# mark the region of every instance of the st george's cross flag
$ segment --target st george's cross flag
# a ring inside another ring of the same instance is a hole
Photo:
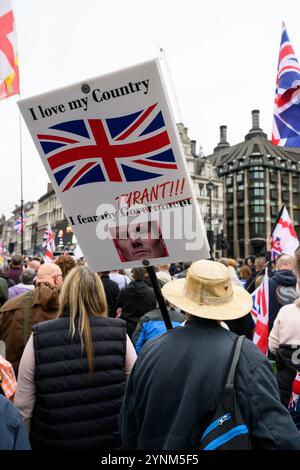
[[[272,235],[272,249],[271,254],[272,260],[276,258],[282,254],[287,254],[293,257],[295,251],[299,245],[299,241],[288,212],[285,206],[284,207]]]
[[[18,58],[15,23],[11,5],[9,0],[0,0],[0,100],[7,98],[15,94],[20,93],[19,86],[19,75]]]
[[[50,226],[50,224],[49,223],[44,233],[42,246],[47,249],[44,255],[44,259],[45,263],[52,263],[54,259],[54,255],[53,254],[55,250],[55,247],[54,236]]]
[[[253,343],[256,344],[263,354],[268,355],[268,338],[269,330],[268,326],[269,318],[269,286],[267,270],[262,283],[252,294],[253,306],[251,312],[252,318],[255,324],[255,328],[253,338]]]
[[[283,22],[278,64],[278,69],[276,83],[275,100],[273,121],[272,142],[275,145],[294,147],[300,147],[300,67],[292,46],[284,23]]]

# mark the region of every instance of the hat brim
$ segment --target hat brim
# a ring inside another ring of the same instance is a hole
[[[232,284],[233,295],[230,301],[220,305],[201,305],[186,297],[184,290],[185,278],[170,281],[162,287],[162,294],[171,304],[189,314],[207,319],[221,320],[232,320],[240,318],[246,315],[251,311],[253,305],[252,296],[243,288]]]

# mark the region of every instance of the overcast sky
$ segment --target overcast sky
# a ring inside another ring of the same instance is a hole
[[[180,112],[173,99],[173,110],[177,121],[181,120],[189,130],[189,136],[197,141],[197,149],[201,144],[205,154],[210,154],[219,140],[219,126],[225,123],[228,127],[228,139],[230,144],[235,144],[243,140],[251,125],[251,110],[258,108],[261,112],[261,126],[270,138],[271,132],[275,82],[282,21],[285,21],[296,55],[300,61],[300,0],[253,0],[247,3],[236,0],[153,0],[149,1],[139,0],[11,0],[16,22],[19,56],[21,88],[22,98],[28,97],[157,57],[160,46],[164,48]],[[0,153],[1,157],[0,184],[1,191],[0,212],[8,216],[20,200],[19,143],[19,112],[16,104],[17,96],[0,102]],[[35,200],[45,192],[48,178],[23,121],[22,129],[24,176],[24,201]]]

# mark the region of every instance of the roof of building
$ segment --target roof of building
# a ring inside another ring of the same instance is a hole
[[[214,153],[207,157],[219,170],[220,175],[244,169],[250,166],[261,165],[279,169],[300,172],[300,148],[282,147],[274,145],[268,140],[267,136],[259,126],[259,111],[255,110],[252,113],[253,120],[252,127],[249,132],[245,137],[245,141],[230,147],[226,140],[226,133],[224,136],[224,130],[225,126],[221,126],[223,129],[223,136],[221,128],[221,138],[220,142],[214,150]]]

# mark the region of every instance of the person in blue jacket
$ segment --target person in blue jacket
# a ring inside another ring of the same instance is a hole
[[[23,423],[22,418],[20,413],[13,403],[7,398],[4,395],[0,394],[0,450],[31,450],[31,448],[27,434]]]
[[[135,347],[137,354],[139,354],[144,344],[151,339],[155,338],[160,335],[166,332],[166,328],[160,309],[156,308],[142,316],[138,323],[134,332],[132,336],[132,341]],[[185,320],[185,316],[177,309],[172,307],[168,309],[170,319],[172,323],[173,328],[180,326]],[[166,302],[167,306],[170,305]]]

